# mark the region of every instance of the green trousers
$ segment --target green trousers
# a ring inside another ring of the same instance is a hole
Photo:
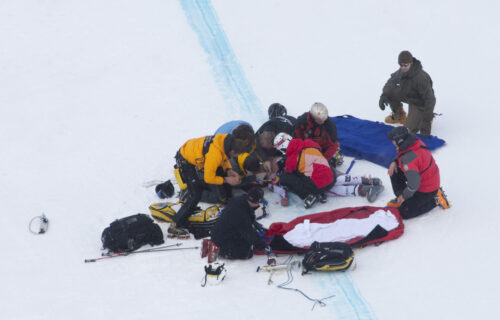
[[[434,116],[433,109],[429,110],[422,111],[419,107],[410,104],[409,106],[407,118],[405,124],[409,131],[413,133],[419,133],[424,137],[429,137],[431,133],[432,120]]]

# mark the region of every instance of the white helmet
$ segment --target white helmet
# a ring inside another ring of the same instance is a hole
[[[317,102],[312,105],[310,112],[313,118],[321,121],[325,121],[328,117],[328,110],[324,104],[319,102]]]
[[[273,147],[284,154],[285,154],[289,144],[292,139],[293,139],[292,136],[284,132],[280,132],[282,133],[277,134],[275,138],[274,139],[274,143]]]

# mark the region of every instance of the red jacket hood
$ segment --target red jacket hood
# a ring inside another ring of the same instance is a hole
[[[299,153],[302,149],[310,147],[316,148],[320,149],[320,148],[319,144],[309,139],[304,140],[298,139],[292,139],[289,144],[286,152],[287,156],[290,156]]]

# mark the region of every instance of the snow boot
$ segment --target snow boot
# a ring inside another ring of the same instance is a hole
[[[340,166],[344,163],[344,159],[343,155],[338,152],[340,151],[337,151],[335,155],[336,166],[338,167]]]
[[[367,177],[362,177],[362,184],[365,185],[382,185],[382,183],[381,179],[374,177],[375,178]]]
[[[179,227],[173,222],[172,222],[169,227],[167,231],[167,234],[168,238],[188,239],[190,238],[189,231],[183,228]]]
[[[325,203],[329,200],[327,200],[327,196],[326,193],[322,193],[319,195],[319,199],[320,203]]]
[[[391,200],[386,204],[386,208],[387,207],[399,208],[399,204],[397,202],[397,198],[395,198]]]
[[[311,208],[318,200],[319,196],[312,194],[311,194],[307,196],[304,201],[304,207],[307,209]]]
[[[437,206],[438,205],[443,209],[447,209],[451,206],[448,200],[446,195],[443,190],[442,187],[440,187],[437,192],[435,198]]]
[[[216,261],[217,260],[220,249],[219,248],[213,241],[209,241],[208,254],[208,263],[212,263]]]
[[[200,255],[201,253],[201,258],[205,258],[208,254],[209,248],[209,244],[210,246],[211,240],[209,239],[203,239],[202,242],[201,250]]]
[[[393,112],[393,113],[385,118],[385,122],[389,124],[404,124],[406,121],[407,116],[406,112],[403,109]]]
[[[360,185],[359,189],[358,190],[359,195],[363,197],[366,197],[370,203],[375,202],[378,196],[384,189],[383,185]]]

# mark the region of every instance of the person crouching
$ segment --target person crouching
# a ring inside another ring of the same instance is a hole
[[[255,210],[259,207],[263,197],[263,190],[258,187],[254,187],[249,190],[247,194],[243,194],[230,199],[227,205],[222,211],[220,216],[217,222],[211,230],[211,239],[217,246],[219,250],[218,256],[227,259],[248,259],[252,257],[255,249],[261,250],[268,255],[267,265],[276,265],[276,257],[270,247],[261,237],[258,231],[261,227],[256,221]]]
[[[284,186],[304,200],[304,205],[306,209],[311,208],[318,200],[322,203],[328,202],[325,193],[335,184],[335,179],[334,172],[326,159],[320,150],[320,146],[315,142],[311,140],[292,139],[291,136],[285,133],[281,133],[276,136],[274,143],[275,148],[285,154],[286,158],[284,171],[280,178],[281,185]]]

